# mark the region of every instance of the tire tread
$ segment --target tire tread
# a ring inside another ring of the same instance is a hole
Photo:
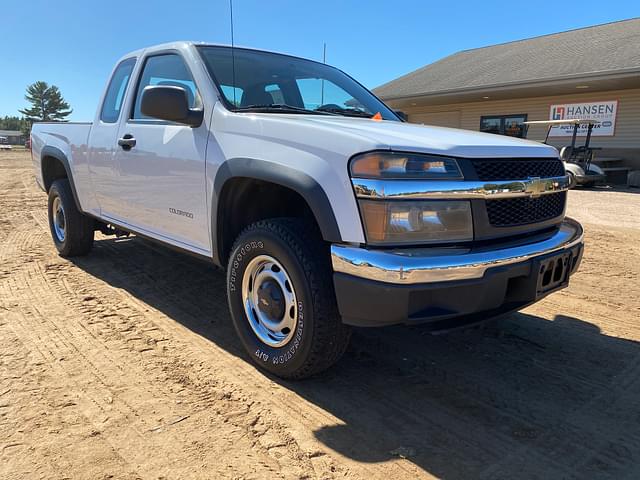
[[[244,230],[233,245],[232,252],[244,242],[243,237],[266,230],[275,235],[289,246],[301,265],[308,282],[314,316],[312,349],[303,365],[291,373],[279,375],[283,378],[300,379],[312,376],[325,370],[337,362],[344,353],[349,343],[352,328],[342,322],[337,307],[330,266],[330,258],[326,247],[316,227],[301,219],[284,217],[264,220],[253,223]]]
[[[76,205],[68,178],[62,178],[54,181],[49,190],[49,201],[48,208],[49,222],[53,239],[60,256],[67,257],[82,256],[88,254],[93,245],[94,237],[94,220],[80,212]],[[53,199],[57,193],[63,204],[66,223],[65,241],[61,243],[58,242],[53,231],[52,224],[52,213],[51,211]]]

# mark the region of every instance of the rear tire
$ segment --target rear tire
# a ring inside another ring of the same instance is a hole
[[[308,377],[329,368],[342,356],[348,344],[351,332],[350,326],[343,324],[338,312],[332,280],[328,250],[315,229],[299,220],[278,218],[256,222],[242,232],[233,246],[227,268],[227,291],[230,310],[235,328],[248,354],[259,367],[282,378],[297,379]]]
[[[81,213],[76,206],[68,178],[54,180],[49,190],[48,207],[48,214],[50,230],[55,246],[61,256],[69,257],[86,255],[91,249],[93,244],[95,223],[93,219]]]

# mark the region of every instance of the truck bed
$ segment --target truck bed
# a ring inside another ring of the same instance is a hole
[[[87,188],[88,182],[84,181],[88,175],[87,155],[88,141],[92,126],[92,122],[38,122],[33,125],[31,132],[31,143],[32,159],[36,181],[41,188],[45,189],[42,174],[42,158],[50,154],[55,156],[57,151],[69,161],[67,167],[72,170],[74,178],[81,181],[76,182],[79,188]],[[80,198],[85,197],[80,194]]]

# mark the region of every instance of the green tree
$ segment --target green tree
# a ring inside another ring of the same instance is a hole
[[[22,130],[22,123],[23,123],[21,118],[16,116],[5,116],[4,118],[0,118],[0,129],[9,130]]]
[[[25,136],[28,136],[30,132],[31,122],[24,117],[12,116],[6,116],[3,118],[0,117],[0,129],[5,130],[17,130],[22,131]]]
[[[73,112],[69,105],[64,99],[58,87],[54,85],[49,86],[46,82],[38,81],[27,87],[26,100],[31,103],[31,107],[18,111],[25,116],[28,123],[30,124],[35,121],[65,121],[66,117]]]

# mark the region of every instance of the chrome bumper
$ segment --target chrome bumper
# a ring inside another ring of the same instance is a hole
[[[564,191],[569,189],[571,181],[569,175],[559,177],[541,178],[537,177],[519,180],[474,181],[454,180],[392,180],[351,178],[357,198],[370,199],[455,199],[498,199],[522,197],[532,197]]]
[[[332,265],[334,271],[372,280],[395,284],[414,284],[482,278],[488,269],[527,261],[537,257],[571,248],[583,242],[583,230],[580,224],[572,219],[566,218],[556,233],[549,238],[533,243],[496,249],[431,248],[384,250],[378,250],[335,244],[331,246]]]

